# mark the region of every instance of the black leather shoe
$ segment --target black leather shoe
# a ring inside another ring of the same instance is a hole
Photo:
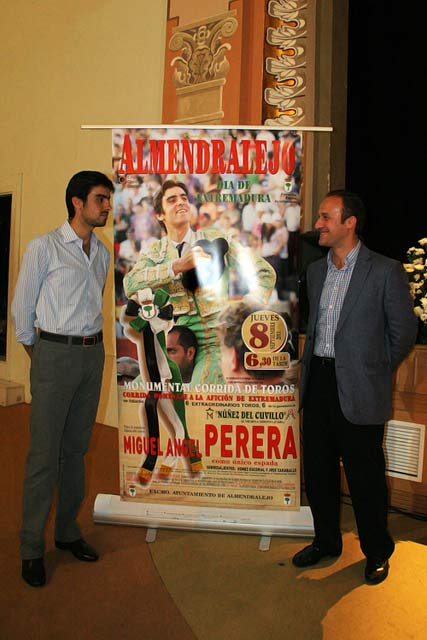
[[[46,578],[43,558],[41,557],[39,558],[22,560],[22,577],[30,586],[35,587],[40,587],[46,584]]]
[[[367,558],[365,570],[365,579],[368,584],[377,584],[383,581],[387,578],[389,570],[389,564],[388,559],[382,559],[373,557],[375,558]]]
[[[333,552],[325,551],[318,546],[314,542],[312,544],[304,548],[293,556],[292,563],[296,566],[302,568],[312,566],[316,564],[325,557],[334,558],[339,556],[342,552]]]
[[[99,556],[97,552],[87,543],[83,539],[79,539],[72,542],[62,542],[55,540],[55,545],[58,549],[70,551],[78,560],[88,562],[94,562],[98,560]]]

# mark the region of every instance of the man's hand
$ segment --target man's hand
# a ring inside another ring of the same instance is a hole
[[[301,366],[298,360],[292,360],[291,359],[289,368],[285,370],[285,378],[287,382],[294,383],[298,383],[300,376],[301,371]]]
[[[190,249],[185,255],[177,259],[172,263],[172,267],[175,275],[186,272],[196,267],[198,262],[203,261],[211,260],[211,256],[205,252],[203,250],[200,246],[195,246]]]

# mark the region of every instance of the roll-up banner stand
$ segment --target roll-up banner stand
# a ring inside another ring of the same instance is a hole
[[[95,500],[94,521],[145,526],[151,533],[159,527],[277,535],[313,536],[313,523],[309,508],[300,506],[300,454],[298,400],[298,342],[299,310],[298,240],[300,229],[304,142],[302,130],[278,130],[261,127],[181,127],[173,126],[111,126],[114,193],[114,224],[117,379],[119,410],[120,496],[101,494]]]

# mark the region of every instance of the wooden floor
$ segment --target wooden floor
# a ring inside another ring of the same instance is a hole
[[[35,589],[25,584],[20,576],[19,541],[23,473],[28,441],[29,405],[22,404],[11,407],[0,407],[0,484],[1,490],[0,529],[0,572],[2,583],[0,598],[0,640],[110,640],[158,640],[195,640],[195,636],[168,592],[151,556],[150,546],[145,543],[145,529],[94,524],[92,520],[93,503],[98,492],[118,494],[118,454],[117,429],[96,424],[87,460],[87,495],[82,508],[80,520],[85,538],[100,552],[101,560],[95,564],[79,562],[66,552],[54,549],[52,517],[49,522],[46,534],[47,549],[45,559],[48,581],[46,587]]]
[[[149,640],[248,640],[266,638],[297,640],[424,640],[427,627],[427,523],[400,514],[390,514],[390,527],[396,541],[389,578],[379,586],[366,586],[363,579],[364,559],[360,551],[351,507],[343,507],[344,552],[336,562],[325,562],[306,570],[296,570],[291,563],[292,555],[307,541],[288,537],[272,538],[270,551],[258,551],[259,537],[245,535],[160,530],[153,545],[145,543],[145,528],[94,524],[92,520],[93,501],[98,493],[118,493],[118,439],[116,429],[96,424],[87,463],[88,492],[80,517],[85,537],[101,552],[101,561],[93,565],[78,562],[68,554],[55,550],[52,543],[52,522],[48,525],[46,563],[49,583],[42,589],[31,589],[21,580],[18,547],[22,477],[28,440],[28,405],[18,405],[8,408],[0,407],[0,471],[1,500],[0,521],[2,591],[0,597],[0,640],[40,639]]]

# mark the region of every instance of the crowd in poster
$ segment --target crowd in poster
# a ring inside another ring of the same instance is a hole
[[[298,336],[297,243],[300,225],[302,138],[298,132],[261,129],[123,128],[113,130],[114,227],[117,364],[119,398],[121,498],[125,500],[243,508],[299,509],[299,444],[297,382]]]

